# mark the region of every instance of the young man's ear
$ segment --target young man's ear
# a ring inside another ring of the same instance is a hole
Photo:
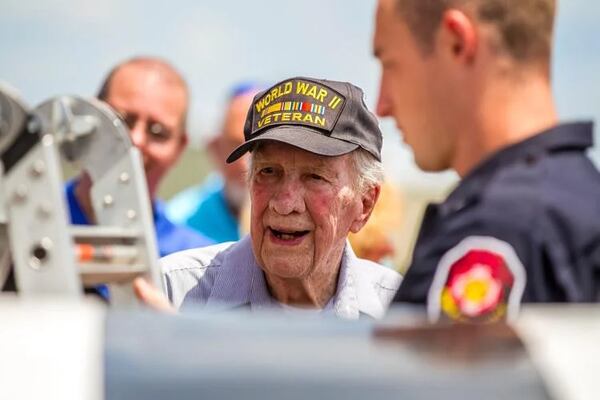
[[[370,188],[364,193],[362,194],[361,201],[361,212],[353,222],[350,228],[351,233],[356,233],[362,229],[362,228],[367,222],[376,204],[380,194],[381,189],[381,185],[377,185]]]
[[[444,12],[441,23],[441,38],[443,47],[451,57],[464,63],[471,63],[474,59],[477,51],[478,41],[479,40],[478,33],[475,23],[468,14],[460,10],[454,9],[450,9]]]

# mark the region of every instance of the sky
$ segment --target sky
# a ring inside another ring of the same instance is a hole
[[[120,61],[135,55],[156,55],[170,60],[185,76],[191,87],[193,99],[190,115],[190,128],[195,143],[200,143],[218,130],[226,97],[232,85],[245,80],[272,83],[292,76],[299,75],[350,81],[363,88],[369,105],[375,106],[380,68],[371,53],[375,0],[303,0],[299,2],[276,0],[226,1],[173,0],[169,2],[154,0],[0,0],[0,80],[17,89],[27,104],[33,106],[53,96],[65,94],[93,96],[108,69]],[[566,120],[585,118],[600,121],[600,23],[600,2],[585,0],[563,0],[559,4],[553,73],[553,81],[560,117]],[[389,176],[395,181],[425,185],[451,181],[454,174],[423,174],[414,166],[412,155],[404,146],[391,120],[381,124],[384,135],[384,163]],[[600,149],[594,148],[591,157],[600,161]]]

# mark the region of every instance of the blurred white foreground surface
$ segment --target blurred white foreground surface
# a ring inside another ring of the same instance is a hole
[[[532,358],[534,364],[543,377],[551,395],[557,399],[575,400],[600,399],[600,305],[542,305],[525,307],[515,326],[519,335],[524,342]]]
[[[600,399],[600,307],[593,305],[527,306],[513,326],[525,344],[530,357],[520,354],[493,356],[481,362],[456,359],[448,348],[438,353],[426,350],[441,345],[421,340],[416,347],[407,342],[382,340],[372,336],[376,328],[400,326],[408,328],[417,320],[401,309],[393,309],[385,320],[376,323],[367,320],[356,322],[282,317],[272,314],[191,314],[179,318],[138,312],[109,312],[96,302],[70,303],[49,299],[18,300],[15,296],[1,295],[0,303],[0,398],[13,399],[144,399],[165,398],[192,399],[208,394],[210,398],[230,398],[233,393],[246,393],[246,398],[276,398],[284,393],[289,399],[328,394],[333,398],[363,398],[369,392],[372,398],[389,399],[392,394],[405,398],[428,398],[442,394],[448,399],[463,398],[466,394],[487,393],[485,398],[501,398],[504,391],[517,398],[546,398],[538,374],[551,398],[561,400]]]
[[[1,295],[0,300],[0,397],[4,399],[31,399],[98,400],[103,399],[103,349],[105,312],[103,306],[94,302],[63,302],[53,299],[20,300],[13,296]]]

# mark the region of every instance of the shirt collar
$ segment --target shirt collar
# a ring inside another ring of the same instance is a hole
[[[367,315],[374,318],[379,318],[383,317],[385,310],[379,295],[375,289],[371,273],[376,269],[362,266],[360,264],[366,261],[359,259],[355,254],[349,242],[347,241],[342,258],[337,290],[334,299],[334,312],[336,316],[348,319],[358,319],[363,315]]]
[[[237,271],[223,271],[216,276],[214,284],[207,302],[207,307],[213,310],[218,310],[248,307],[253,310],[267,309],[277,307],[279,304],[270,294],[264,274],[253,255],[251,239],[249,235],[234,244],[219,268],[235,268]],[[332,311],[336,316],[348,319],[358,319],[363,313],[376,318],[382,316],[385,311],[373,286],[368,279],[361,279],[360,272],[357,267],[359,260],[354,253],[348,241],[343,252],[337,288],[332,304],[331,310],[326,308],[325,311]]]
[[[218,268],[222,269],[216,276],[209,296],[207,300],[206,306],[212,310],[221,310],[249,306],[253,308],[264,305],[268,305],[270,301],[270,295],[261,269],[257,264],[253,254],[250,236],[248,235],[232,245],[225,256]]]
[[[153,215],[153,219],[157,227],[163,224],[172,224],[167,218],[165,208],[166,210],[165,204],[161,201],[157,199],[152,199],[151,204]]]
[[[518,143],[503,148],[482,162],[462,179],[460,183],[441,206],[440,211],[445,214],[455,212],[469,204],[481,191],[481,187],[490,181],[490,177],[497,173],[501,168],[512,165],[516,162],[521,161],[530,164],[546,154],[551,153],[570,150],[583,151],[593,145],[593,122],[575,122],[557,125]]]

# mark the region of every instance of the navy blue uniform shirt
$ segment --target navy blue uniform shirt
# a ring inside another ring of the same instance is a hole
[[[414,251],[412,263],[393,301],[426,304],[430,319],[492,320],[516,313],[520,302],[589,302],[597,300],[600,283],[600,174],[586,155],[586,149],[593,144],[593,123],[573,123],[560,125],[497,152],[468,174],[442,204],[432,204],[427,207]]]

